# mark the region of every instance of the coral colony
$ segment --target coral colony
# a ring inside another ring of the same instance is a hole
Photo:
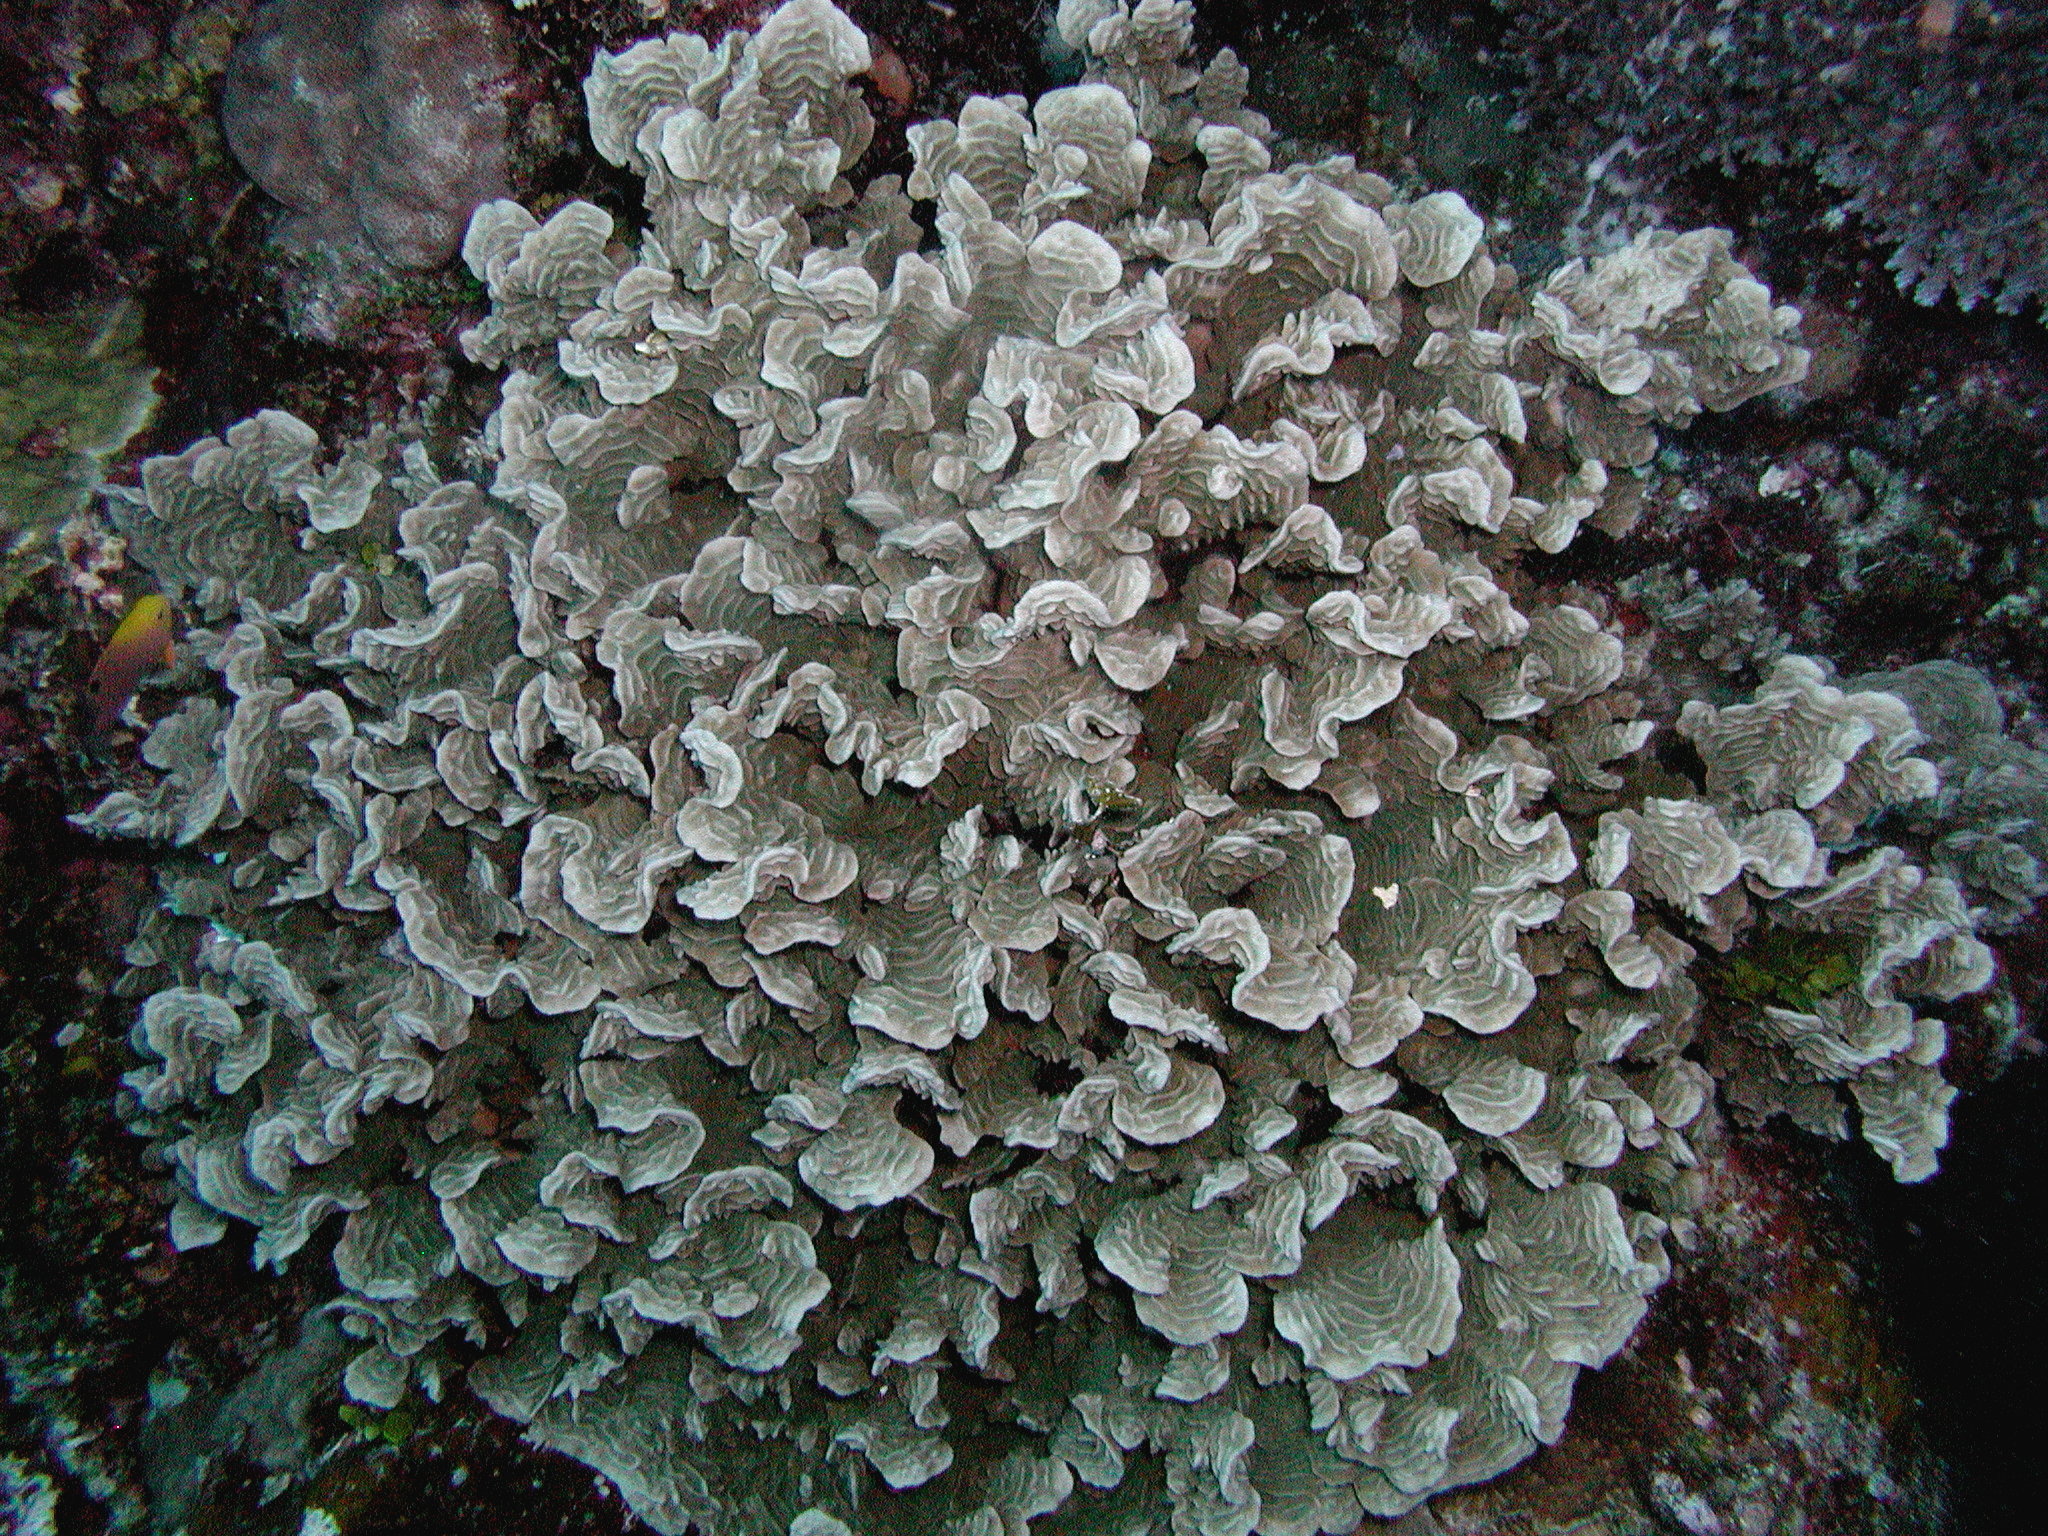
[[[1958,885],[1861,830],[1937,786],[1908,703],[1785,656],[1747,702],[1693,700],[1664,731],[1630,688],[1647,662],[1592,592],[1539,587],[1521,558],[1627,522],[1658,433],[1802,376],[1795,324],[1712,231],[1659,232],[1530,284],[1489,254],[1482,221],[1455,192],[1406,197],[1347,158],[1278,166],[1232,55],[1190,68],[1186,0],[1065,0],[1059,29],[1090,61],[1084,83],[912,128],[910,180],[844,181],[869,139],[867,40],[828,0],[790,0],[751,37],[674,35],[598,58],[587,89],[596,150],[645,180],[645,230],[573,201],[543,221],[508,200],[478,209],[463,248],[492,305],[463,345],[505,375],[480,487],[379,436],[328,453],[304,424],[272,411],[148,466],[114,511],[133,548],[192,620],[180,697],[147,735],[155,788],[110,796],[84,823],[172,844],[126,987],[142,1000],[128,1112],[175,1170],[180,1246],[253,1224],[258,1262],[282,1266],[328,1220],[360,1403],[468,1384],[539,1443],[585,1460],[664,1533],[1336,1532],[1509,1468],[1561,1434],[1576,1378],[1627,1342],[1689,1227],[1725,1107],[1866,1138],[1905,1180],[1928,1176],[1947,1131],[1939,1004],[1986,986],[1992,965]],[[1716,953],[1760,955],[1704,999]]]
[[[223,130],[237,158],[264,191],[294,210],[279,232],[280,244],[301,251],[330,250],[404,270],[432,269],[453,258],[471,208],[506,191],[507,82],[513,71],[512,50],[501,13],[481,0],[279,0],[260,11],[227,65],[222,104]]]

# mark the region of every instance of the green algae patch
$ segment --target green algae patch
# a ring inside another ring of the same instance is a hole
[[[1774,927],[1765,929],[1754,941],[1716,963],[1703,966],[1708,986],[1735,1001],[1756,1007],[1775,1006],[1801,1012],[1814,1012],[1822,999],[1854,984],[1860,975],[1860,949],[1851,936],[1834,933],[1814,933]]]
[[[339,1418],[365,1442],[397,1448],[405,1444],[419,1426],[417,1416],[403,1407],[381,1412],[354,1404],[343,1404],[339,1410]]]
[[[0,549],[0,600],[10,600],[25,578],[48,563],[57,527],[85,509],[113,457],[150,421],[156,407],[155,373],[141,350],[142,316],[139,305],[125,297],[108,306],[61,315],[0,314]]]

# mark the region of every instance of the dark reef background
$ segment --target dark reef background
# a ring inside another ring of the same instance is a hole
[[[137,773],[132,736],[89,732],[80,700],[121,601],[148,588],[87,518],[88,486],[272,404],[336,434],[419,415],[456,432],[478,425],[494,390],[450,345],[482,300],[460,269],[400,270],[269,240],[282,212],[235,164],[217,122],[231,49],[257,12],[250,0],[7,0],[0,4],[0,746],[0,1532],[605,1532],[634,1524],[585,1468],[529,1449],[467,1394],[378,1416],[342,1405],[327,1379],[339,1346],[317,1308],[327,1260],[318,1244],[282,1276],[251,1270],[246,1239],[180,1256],[165,1243],[162,1181],[112,1115],[129,1011],[110,991],[130,925],[152,890],[142,853],[84,839],[63,818]],[[1401,181],[1456,188],[1509,225],[1509,257],[1533,272],[1651,222],[1733,228],[1740,257],[1805,314],[1814,376],[1788,399],[1761,400],[1676,438],[1650,470],[1642,525],[1624,542],[1587,532],[1550,572],[1609,588],[1654,566],[1749,582],[1792,646],[1856,672],[1949,655],[1990,672],[2020,741],[2048,749],[2048,175],[2048,0],[1797,0],[1777,8],[1699,0],[1203,0],[1200,47],[1234,46],[1252,70],[1254,102],[1296,143],[1347,151]],[[2035,1031],[2048,1011],[2048,919],[1996,940],[2011,1003],[1960,1034],[1949,1071],[1964,1091],[1941,1175],[1899,1188],[1868,1153],[1772,1129],[1740,1138],[1691,1254],[1625,1355],[1586,1384],[1564,1441],[1510,1476],[1396,1523],[1401,1534],[1992,1535],[2040,1529],[2037,1387],[2048,1371],[2048,1072]],[[631,217],[633,188],[584,148],[579,86],[591,54],[680,23],[714,36],[758,18],[754,0],[541,1],[499,14],[513,67],[487,84],[505,106],[509,181],[530,207],[584,196]],[[882,130],[855,179],[908,168],[902,127],[979,92],[1037,94],[1061,79],[1036,0],[840,0],[903,64],[873,95]]]

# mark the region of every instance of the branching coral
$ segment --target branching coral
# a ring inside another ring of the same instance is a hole
[[[1654,187],[1693,166],[1808,166],[1838,203],[1826,215],[1831,223],[1854,218],[1888,246],[1899,285],[1924,305],[1952,296],[1966,309],[1988,300],[2005,313],[2036,305],[2048,291],[2039,164],[2048,11],[2036,0],[1981,7],[1936,3],[1869,6],[1832,0],[1794,6],[1732,6],[1677,0],[1651,5],[1582,0],[1561,4],[1500,0],[1514,18],[1509,50],[1530,77],[1530,99],[1547,132],[1575,118],[1597,181],[1609,168]]]
[[[852,192],[842,177],[867,142],[866,40],[827,0],[791,0],[751,38],[676,35],[598,60],[587,90],[598,151],[645,178],[650,224],[630,246],[599,208],[481,207],[464,248],[493,305],[464,345],[505,374],[490,489],[439,477],[423,448],[357,443],[328,463],[307,428],[269,413],[149,466],[116,509],[135,550],[206,625],[190,644],[218,677],[150,730],[155,789],[109,797],[85,824],[185,846],[130,954],[142,1003],[132,1111],[177,1169],[180,1244],[253,1222],[261,1261],[284,1263],[331,1216],[356,1398],[383,1407],[455,1376],[454,1333],[480,1351],[467,1382],[532,1436],[600,1468],[656,1529],[743,1532],[1119,1530],[1338,1532],[1513,1465],[1561,1432],[1576,1375],[1620,1349],[1644,1312],[1713,1129],[1714,1062],[1737,1105],[1838,1130],[1848,1102],[1904,1177],[1924,1176],[1945,1128],[1939,1026],[1911,1006],[1983,985],[1989,964],[1953,887],[1882,849],[1839,868],[1829,846],[1884,804],[1931,787],[1897,698],[1838,690],[1789,660],[1751,703],[1686,712],[1703,785],[1643,771],[1632,654],[1593,596],[1539,591],[1516,557],[1566,545],[1655,432],[1800,376],[1795,319],[1730,259],[1724,233],[1658,234],[1524,290],[1456,194],[1406,198],[1345,158],[1277,168],[1233,57],[1190,69],[1186,3],[1067,0],[1060,26],[1093,62],[1084,84],[912,129],[913,175]],[[1740,1019],[1704,1015],[1688,938],[1732,944],[1763,911],[1850,956],[1813,996],[1754,991]]]

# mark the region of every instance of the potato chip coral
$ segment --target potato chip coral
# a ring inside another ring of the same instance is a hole
[[[868,41],[827,0],[789,0],[752,38],[675,35],[599,59],[587,87],[598,151],[646,180],[649,227],[630,239],[596,206],[480,208],[464,249],[493,306],[463,344],[506,378],[486,435],[492,486],[442,478],[423,447],[372,439],[330,458],[296,420],[268,412],[148,468],[115,509],[221,686],[180,700],[147,739],[156,787],[108,797],[83,824],[183,846],[129,955],[143,1003],[130,1110],[176,1168],[181,1245],[252,1222],[260,1261],[283,1264],[329,1218],[361,1402],[467,1383],[538,1442],[584,1459],[662,1532],[1343,1531],[1509,1467],[1561,1434],[1577,1373],[1612,1357],[1642,1318],[1715,1132],[1715,1098],[1838,1131],[1849,1110],[1905,1177],[1924,1175],[1944,1125],[1939,1023],[1914,1009],[1985,984],[1989,962],[1953,886],[1884,849],[1836,860],[1844,832],[1931,782],[1898,699],[1835,689],[1789,660],[1752,703],[1685,714],[1706,773],[1691,797],[1636,757],[1655,728],[1626,686],[1640,661],[1592,593],[1543,591],[1517,557],[1564,547],[1671,424],[1800,376],[1795,318],[1729,257],[1725,233],[1663,234],[1525,289],[1455,193],[1408,198],[1344,158],[1279,168],[1232,56],[1192,69],[1186,3],[1066,0],[1059,23],[1090,75],[1035,102],[983,98],[911,133],[913,175],[852,190],[843,176],[867,142]],[[1758,928],[1822,929],[1855,958],[1824,996],[1706,1009],[1690,965]]]

